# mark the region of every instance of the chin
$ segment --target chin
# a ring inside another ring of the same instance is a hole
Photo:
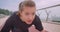
[[[26,23],[28,24],[32,24],[32,22],[30,23]]]

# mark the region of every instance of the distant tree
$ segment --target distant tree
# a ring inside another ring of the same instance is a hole
[[[9,11],[10,10],[2,9],[0,7],[0,14],[9,15],[13,13]]]
[[[52,12],[50,10],[49,12],[46,8],[45,11],[47,16],[46,19],[46,21],[48,21],[50,13]]]
[[[52,16],[51,17],[52,21],[55,22],[59,22],[60,24],[60,17],[59,17],[55,15],[54,15]]]
[[[39,12],[38,10],[37,15],[40,16],[42,12]]]

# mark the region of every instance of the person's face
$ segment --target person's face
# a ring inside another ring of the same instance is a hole
[[[20,12],[21,17],[23,21],[27,24],[31,24],[33,21],[35,17],[35,13],[36,9],[35,7],[25,7],[24,6],[23,11]]]

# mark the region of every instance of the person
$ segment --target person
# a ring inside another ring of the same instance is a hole
[[[9,32],[11,30],[13,32],[31,32],[36,31],[34,32],[38,31],[41,32],[45,32],[45,30],[43,28],[40,18],[35,14],[36,10],[36,6],[34,2],[35,1],[24,1],[20,3],[19,6],[19,11],[18,11],[14,13],[7,19],[5,24],[2,29],[1,32]]]

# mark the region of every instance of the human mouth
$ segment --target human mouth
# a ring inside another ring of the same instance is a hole
[[[32,22],[32,20],[28,20],[28,22]]]

